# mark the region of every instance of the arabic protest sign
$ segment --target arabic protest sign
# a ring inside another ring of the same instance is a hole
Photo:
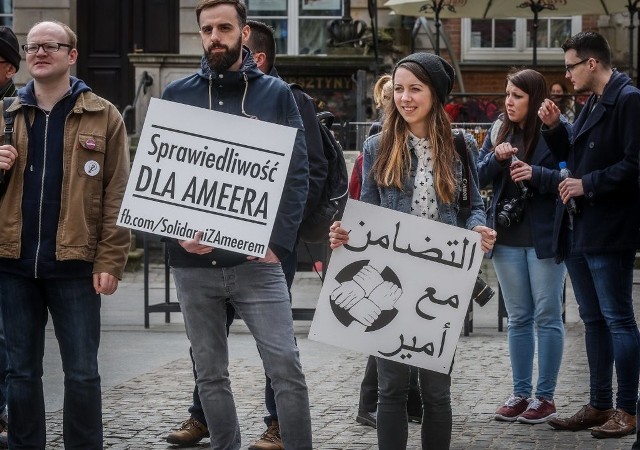
[[[342,221],[343,227],[350,231],[348,243],[333,251],[308,338],[442,373],[449,371],[483,256],[479,233],[434,221],[349,199]]]
[[[297,129],[261,121],[152,98],[145,120],[118,220],[117,225],[179,239],[192,239],[197,231],[204,231],[202,244],[260,257],[265,255],[288,169]]]

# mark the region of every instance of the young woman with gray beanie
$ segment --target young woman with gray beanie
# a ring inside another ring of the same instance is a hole
[[[493,230],[485,226],[486,219],[483,202],[480,196],[476,169],[477,147],[474,138],[465,133],[468,159],[471,163],[468,189],[472,200],[471,212],[468,218],[458,217],[457,195],[461,191],[462,164],[455,149],[450,121],[444,109],[446,98],[452,89],[455,73],[450,64],[438,56],[428,53],[415,53],[399,61],[393,70],[393,100],[386,108],[382,132],[367,139],[363,145],[364,161],[361,200],[379,206],[391,208],[407,213],[473,230],[481,234],[482,249],[485,253],[492,249],[496,236]],[[408,433],[406,404],[411,366],[378,357],[379,394],[377,416],[378,447],[382,450],[406,450]],[[419,369],[423,411],[421,435],[423,449],[447,450],[451,444],[452,414],[450,393],[451,375]],[[336,248],[348,241],[348,232],[336,221],[330,229],[330,248]]]

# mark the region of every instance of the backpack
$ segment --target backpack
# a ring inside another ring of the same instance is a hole
[[[303,217],[299,230],[299,239],[308,243],[325,243],[328,239],[329,229],[333,221],[341,219],[348,197],[348,177],[346,164],[343,153],[342,147],[336,139],[330,129],[335,118],[332,113],[325,111],[316,114],[322,140],[322,145],[328,164],[327,175],[319,202],[314,210],[310,211]]]
[[[462,186],[470,186],[469,179],[470,169],[470,165],[464,135],[464,131],[460,129],[453,129],[454,145],[462,164]],[[482,307],[495,295],[495,291],[478,275],[473,289],[471,299],[477,303]],[[472,204],[468,189],[463,188],[458,199],[459,207],[458,223],[464,228],[467,220],[471,213]]]
[[[3,114],[5,123],[4,136],[4,145],[11,145],[12,141],[13,128],[13,124],[15,116],[15,112],[13,113],[8,112],[8,109],[11,105],[15,99],[15,97],[5,97],[3,100]],[[7,172],[3,170],[0,170],[0,199],[5,194],[11,173],[11,171]]]

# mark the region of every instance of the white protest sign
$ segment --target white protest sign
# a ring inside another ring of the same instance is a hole
[[[122,226],[178,239],[192,239],[197,231],[204,231],[203,244],[249,255],[262,257],[266,252],[287,173],[297,129],[280,125],[152,98],[148,110],[117,223]]]
[[[447,374],[450,368],[483,256],[479,233],[434,221],[349,199],[342,221],[343,228],[350,231],[348,243],[333,251],[308,338],[315,340]]]

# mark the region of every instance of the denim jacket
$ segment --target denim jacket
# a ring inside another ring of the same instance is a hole
[[[381,133],[368,138],[363,145],[363,175],[361,197],[361,201],[406,213],[410,213],[417,162],[417,156],[410,142],[408,142],[411,158],[411,166],[409,175],[404,182],[403,190],[393,187],[384,187],[378,186],[370,174],[379,146]],[[484,209],[484,203],[479,192],[478,177],[476,169],[478,152],[476,142],[470,134],[465,133],[465,138],[470,166],[470,186],[468,186],[472,205],[471,213],[464,224],[458,217],[460,206],[458,201],[451,203],[443,203],[441,199],[437,198],[439,217],[439,222],[471,229],[479,225],[486,225],[486,215]],[[455,173],[456,181],[456,188],[455,197],[457,200],[461,193],[462,179],[462,163],[457,159],[452,169]]]

